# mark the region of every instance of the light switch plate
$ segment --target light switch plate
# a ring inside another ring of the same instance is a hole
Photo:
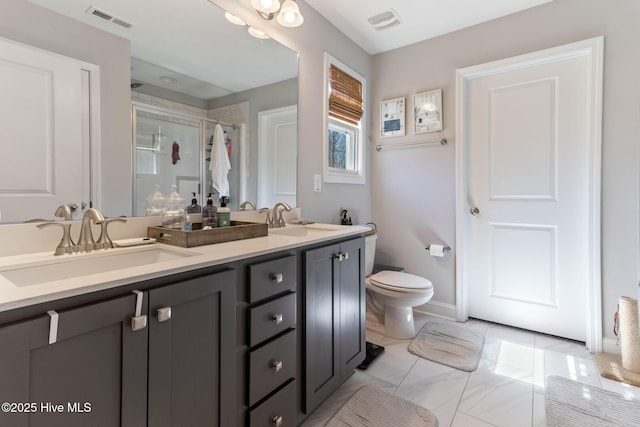
[[[314,174],[314,185],[313,190],[316,192],[321,192],[322,190],[322,176],[319,174]]]

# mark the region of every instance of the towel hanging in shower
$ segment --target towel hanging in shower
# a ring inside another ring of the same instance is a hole
[[[211,152],[211,158],[209,166],[211,173],[213,188],[217,190],[220,197],[229,197],[229,191],[228,172],[231,168],[231,166],[225,145],[225,137],[221,126],[217,124],[214,130],[213,144]]]
[[[172,146],[172,163],[173,165],[177,164],[178,160],[180,160],[179,149],[179,145],[175,140]]]

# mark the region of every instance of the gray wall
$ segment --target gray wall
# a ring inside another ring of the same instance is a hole
[[[373,218],[380,230],[378,243],[381,260],[393,264],[401,264],[411,272],[429,277],[435,284],[434,303],[455,305],[455,209],[454,154],[456,141],[455,128],[455,69],[603,35],[605,39],[602,176],[602,251],[603,315],[605,336],[612,338],[612,321],[619,295],[638,296],[639,176],[639,149],[640,57],[638,47],[640,39],[640,2],[633,0],[556,0],[547,4],[447,35],[374,56],[372,98],[373,112],[381,100],[442,87],[445,131],[416,137],[411,130],[405,138],[394,138],[393,143],[444,137],[450,141],[448,146],[386,151],[372,154],[372,192]],[[454,248],[453,255],[443,259],[429,258],[422,247],[428,242],[445,242]],[[372,128],[377,129],[380,120],[374,115]],[[375,133],[372,144],[381,142]]]
[[[101,200],[96,202],[105,208],[104,212],[110,216],[131,215],[132,193],[130,95],[129,41],[112,35],[35,5],[25,0],[3,0],[0,9],[0,36],[100,66],[101,85],[100,89],[101,105],[100,117],[101,125],[101,171],[102,177]],[[67,165],[72,168],[80,165]]]

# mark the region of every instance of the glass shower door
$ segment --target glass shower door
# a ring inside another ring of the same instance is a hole
[[[154,191],[155,185],[159,185],[161,192],[165,195],[170,193],[172,185],[176,185],[178,193],[189,203],[194,196],[201,206],[203,199],[201,178],[202,174],[201,120],[196,119],[146,107],[134,105],[133,110],[134,148],[134,187],[133,191],[134,205],[134,215],[141,216],[146,215],[146,198]]]

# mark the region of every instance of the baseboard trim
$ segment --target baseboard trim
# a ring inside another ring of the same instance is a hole
[[[439,302],[440,301],[429,301],[429,302],[421,306],[414,308],[414,311],[419,313],[441,317],[452,320],[456,320],[456,306],[451,304]]]
[[[621,354],[621,350],[619,344],[618,346],[617,341],[618,340],[609,338],[603,337],[602,342],[602,351],[605,353],[616,354],[620,355]]]

